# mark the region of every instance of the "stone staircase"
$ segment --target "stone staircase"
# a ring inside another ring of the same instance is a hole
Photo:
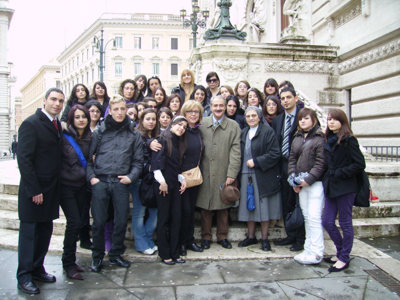
[[[371,208],[365,208],[353,207],[353,224],[355,232],[355,236],[358,238],[390,236],[396,236],[400,235],[400,201],[382,201],[382,198],[380,202],[371,204]],[[19,223],[17,209],[17,201],[18,186],[10,184],[0,184],[0,231],[8,236],[7,242],[11,245],[7,245],[3,239],[0,239],[0,246],[10,246],[13,248],[17,244]],[[230,228],[229,239],[233,241],[239,241],[243,239],[248,231],[245,223],[237,221],[237,209],[233,208],[230,212],[230,216],[231,224]],[[60,218],[54,221],[54,226],[53,235],[58,236],[62,239],[64,233],[66,220],[60,208]],[[285,237],[285,233],[281,222],[269,229],[269,238],[272,240]],[[195,238],[200,240],[199,214],[197,214],[196,219]],[[126,238],[132,241],[131,227],[128,223]],[[213,228],[214,232],[213,236],[215,237],[215,228]],[[260,229],[256,231],[259,234]],[[326,240],[329,237],[325,235]],[[15,241],[12,240],[14,235]]]

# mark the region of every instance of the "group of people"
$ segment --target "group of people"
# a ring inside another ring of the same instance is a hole
[[[271,251],[268,235],[270,221],[285,218],[299,201],[306,225],[295,229],[286,228],[287,238],[275,242],[276,246],[291,245],[290,251],[302,251],[293,258],[303,264],[319,264],[323,258],[324,246],[322,225],[327,231],[337,247],[337,256],[324,259],[332,264],[328,271],[340,271],[348,267],[353,240],[352,207],[358,187],[357,176],[365,167],[364,158],[353,135],[344,112],[338,109],[329,110],[327,132],[322,132],[315,112],[301,104],[292,83],[285,81],[279,85],[273,78],[266,80],[263,92],[253,87],[245,80],[238,82],[233,90],[229,85],[221,85],[217,72],[211,72],[206,76],[207,87],[195,84],[193,71],[183,70],[180,84],[167,96],[159,78],[141,75],[121,82],[119,94],[109,97],[104,82],[95,82],[91,95],[85,85],[77,84],[73,88],[59,121],[57,117],[63,109],[65,97],[61,90],[53,88],[46,92],[43,106],[21,124],[19,131],[18,161],[21,177],[19,196],[20,235],[19,242],[18,288],[31,295],[41,292],[34,281],[55,282],[56,278],[45,271],[43,264],[52,233],[52,221],[58,217],[60,205],[67,219],[62,260],[67,278],[82,280],[84,269],[76,263],[76,249],[78,239],[81,247],[92,250],[91,271],[101,271],[106,249],[111,263],[128,269],[130,262],[124,258],[126,229],[130,211],[129,198],[133,200],[132,231],[136,250],[150,256],[157,252],[165,265],[183,264],[188,250],[200,252],[210,248],[212,239],[212,224],[214,214],[217,227],[216,238],[218,244],[227,249],[233,248],[229,240],[229,208],[238,206],[238,221],[247,222],[247,237],[237,245],[243,248],[258,243],[256,236],[256,223],[261,223],[261,250]],[[149,205],[141,200],[143,181],[150,175],[155,204]],[[188,187],[184,173],[199,166],[202,174],[202,183]],[[199,244],[194,240],[194,218],[196,207],[201,211],[201,240]],[[233,185],[240,189],[240,197],[221,197],[221,190]],[[335,219],[338,212],[343,235],[336,228]],[[252,204],[248,200],[250,185],[252,189]],[[90,209],[93,219],[91,227],[89,215]]]

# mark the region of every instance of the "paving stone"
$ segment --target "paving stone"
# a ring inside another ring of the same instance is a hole
[[[151,287],[149,288],[129,288],[128,290],[140,299],[143,300],[166,299],[175,299],[175,291],[173,287]]]
[[[369,276],[365,290],[364,299],[365,300],[370,300],[383,299],[387,300],[394,299],[399,299],[399,295],[391,291],[376,280],[374,278],[370,277]]]
[[[124,286],[129,288],[134,287],[141,287],[145,286],[152,287],[187,285],[199,284],[222,283],[224,282],[217,264],[212,262],[200,261],[202,262],[188,262],[184,264],[177,264],[170,266],[160,263],[139,263],[132,265],[124,281]],[[116,275],[118,271],[113,271],[116,276],[109,277],[116,282],[119,282],[120,275]]]
[[[284,281],[280,282],[286,285],[312,295],[316,297],[320,297],[324,299],[329,299],[331,300],[336,299],[340,300],[347,299],[362,299],[368,276],[363,276],[340,277],[334,278],[313,278],[300,280]]]
[[[261,282],[252,282],[250,283],[228,284],[219,285],[217,284],[209,285],[187,286],[179,286],[177,289],[177,299],[194,299],[199,300],[204,299],[209,300],[218,299],[285,299],[286,297],[284,293],[277,283],[273,282],[269,283]]]
[[[292,279],[311,278],[319,278],[319,275],[313,271],[313,267],[301,265],[292,260],[265,261],[255,261],[239,261],[235,263],[223,261],[216,262],[217,266],[220,270],[225,281],[229,283],[238,282],[265,281],[275,281]]]
[[[321,297],[317,297],[315,296],[300,290],[287,285],[281,282],[278,282],[278,284],[288,299],[304,299],[311,300],[318,299],[322,299]]]

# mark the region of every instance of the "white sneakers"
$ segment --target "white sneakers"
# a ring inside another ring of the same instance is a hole
[[[307,251],[303,251],[303,252],[295,256],[294,255],[294,260],[301,264],[310,265],[320,264],[323,258],[314,254],[310,253]]]
[[[141,252],[144,254],[148,255],[152,255],[157,251],[153,249],[155,248],[149,248]]]

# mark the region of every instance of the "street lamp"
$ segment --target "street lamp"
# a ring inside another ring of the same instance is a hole
[[[92,47],[96,47],[100,54],[100,63],[99,67],[100,81],[104,82],[103,81],[105,66],[105,53],[107,45],[112,41],[113,42],[113,46],[112,50],[116,50],[116,42],[114,38],[113,38],[109,40],[104,44],[104,40],[103,35],[104,31],[105,30],[101,29],[100,39],[96,36],[93,37]]]
[[[191,26],[192,28],[193,42],[193,48],[196,48],[196,44],[197,32],[198,27],[203,28],[207,27],[206,26],[206,21],[209,16],[209,12],[210,11],[206,10],[201,11],[201,16],[202,14],[203,19],[199,19],[202,17],[198,16],[200,12],[200,8],[199,8],[197,0],[192,0],[192,14],[190,15],[190,19],[185,18],[186,16],[186,10],[184,9],[180,10],[180,15],[182,19],[184,28],[185,27],[187,27]]]

